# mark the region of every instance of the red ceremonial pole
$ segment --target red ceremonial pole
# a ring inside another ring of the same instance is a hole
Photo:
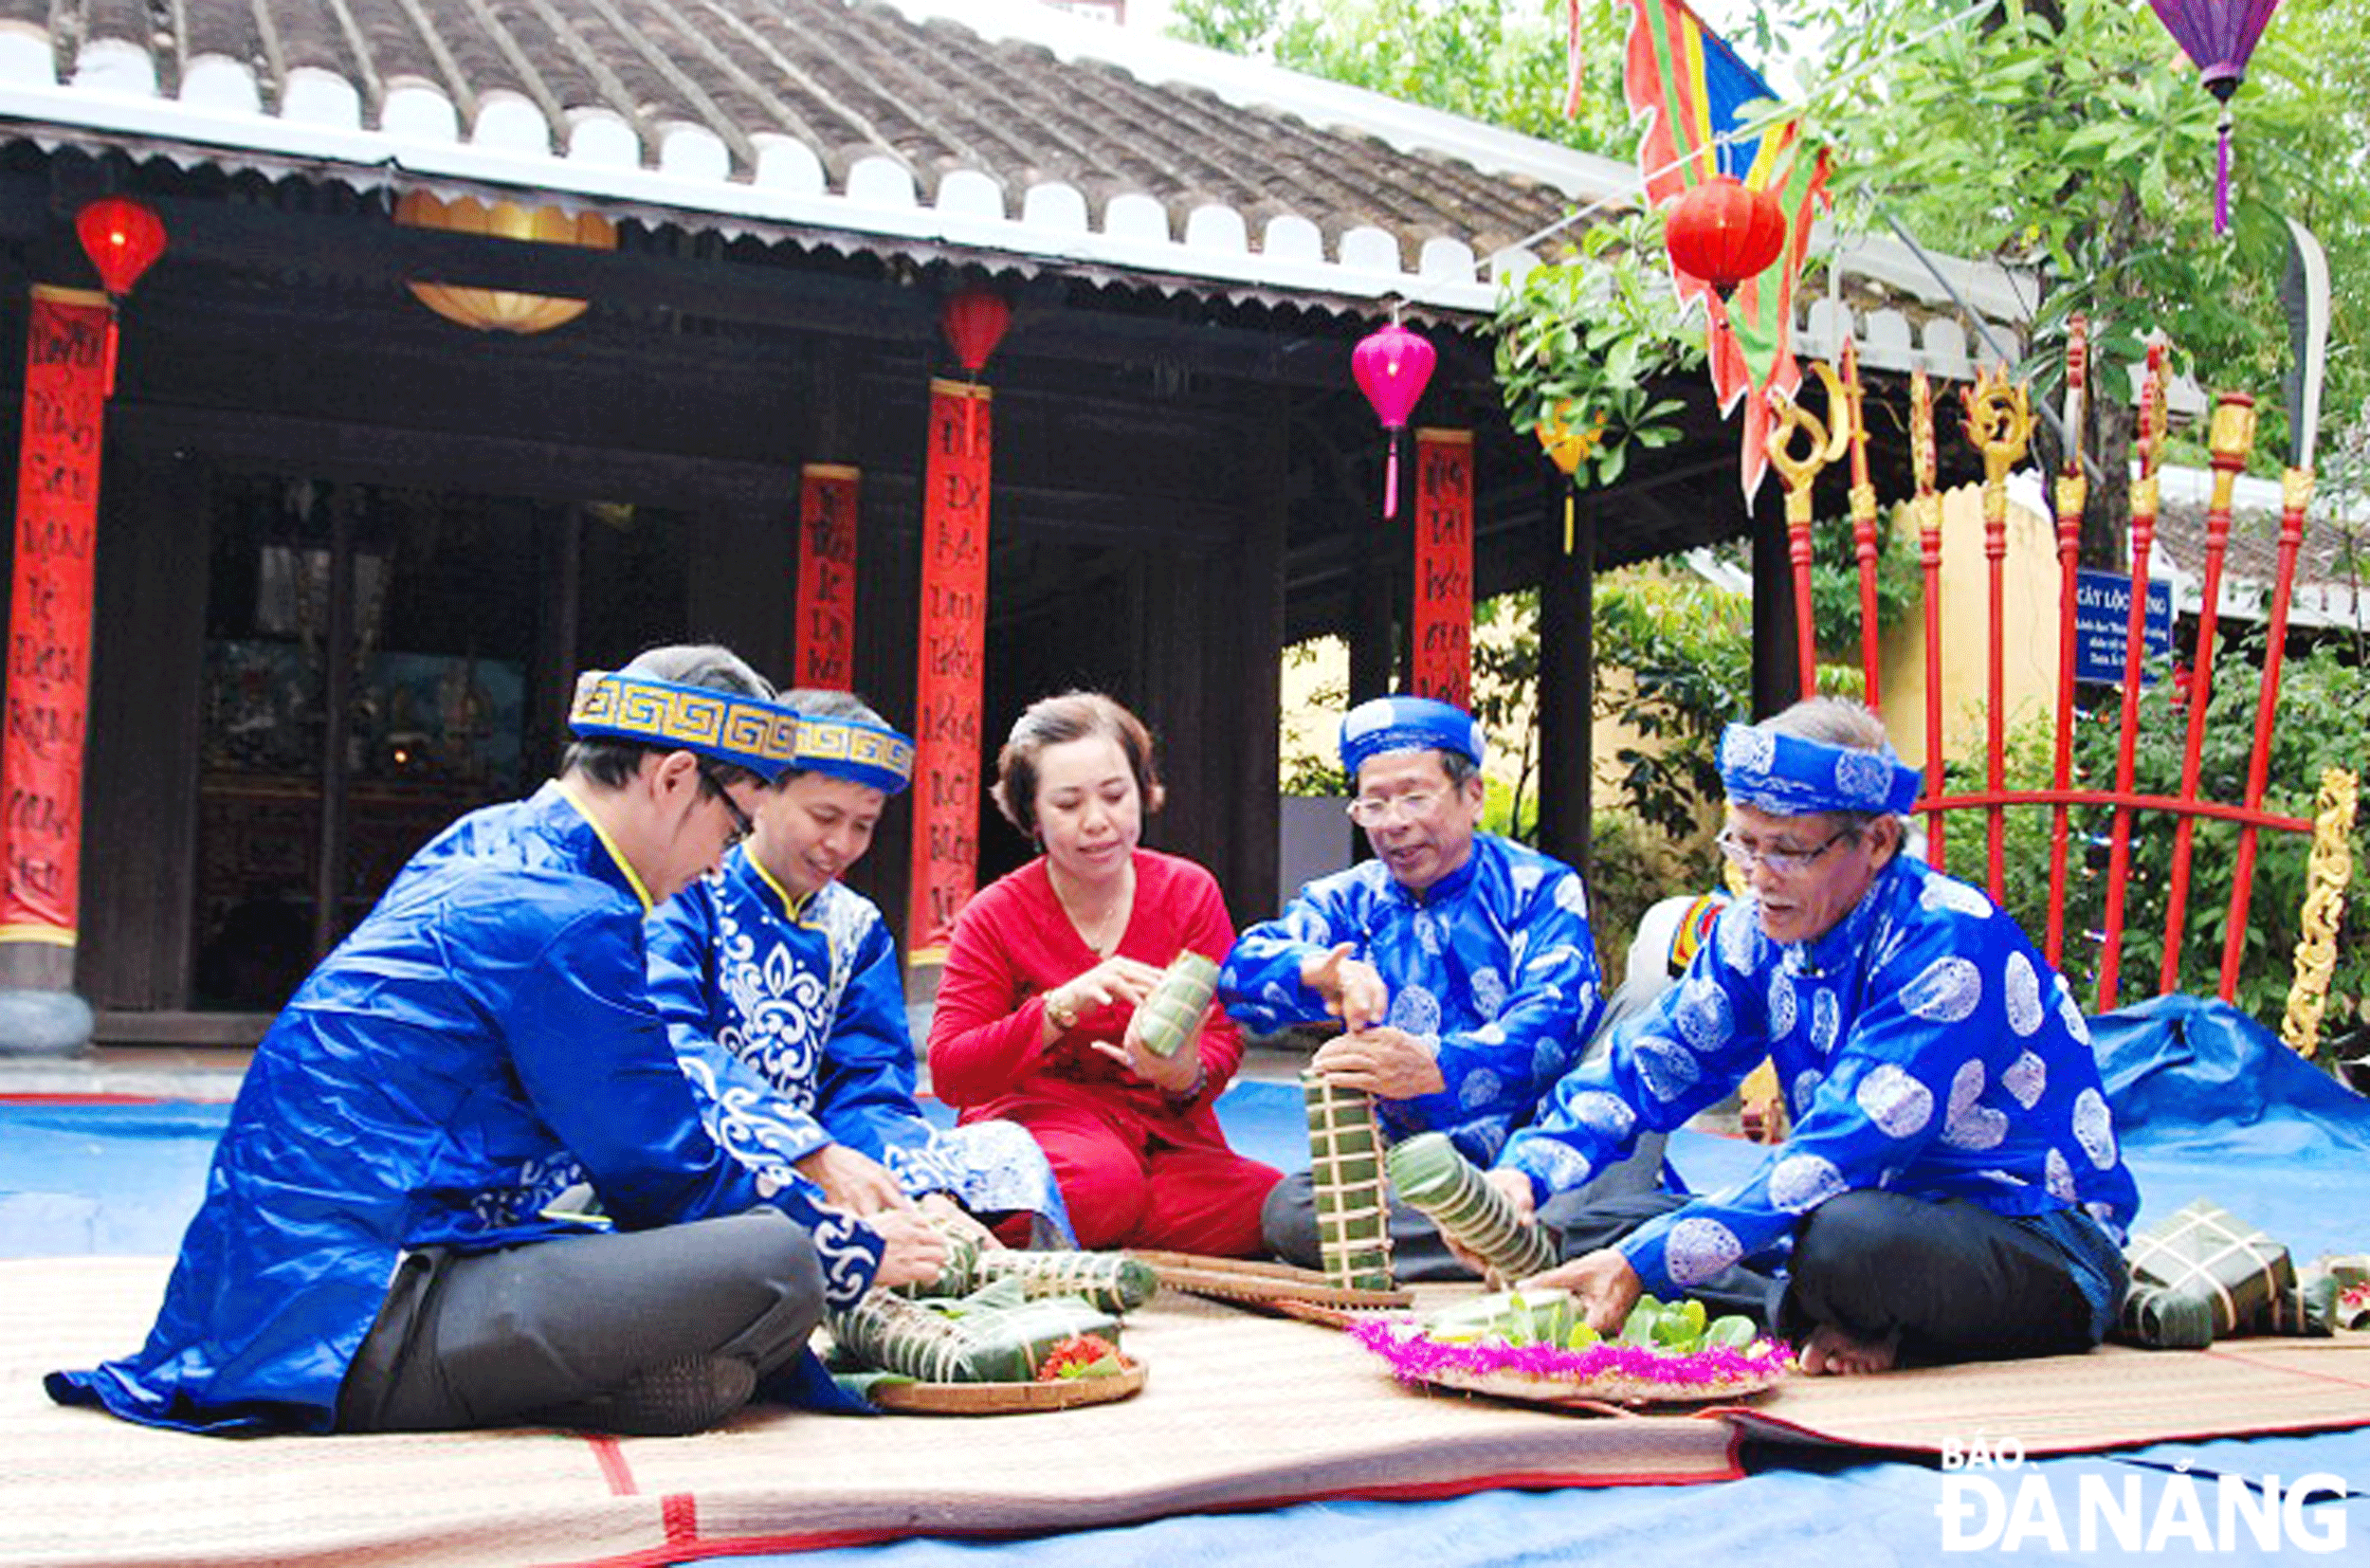
[[[2112,1011],[2117,1004],[2132,814],[2126,801],[2135,792],[2138,716],[2145,645],[2145,626],[2150,562],[2159,507],[2160,482],[2157,473],[2166,424],[2164,349],[2160,342],[2150,345],[2139,405],[2137,440],[2140,472],[2131,484],[2130,575],[2118,747],[2116,790],[2119,799],[2112,815],[2096,1011]]]
[[[1940,799],[1946,790],[1942,727],[1941,583],[1942,551],[1942,500],[1937,491],[1937,450],[1931,386],[1923,370],[1914,371],[1911,385],[1911,449],[1917,487],[1912,505],[1918,521],[1924,629],[1925,788],[1928,800]],[[1928,811],[1928,863],[1938,869],[1945,868],[1944,812]]]
[[[1872,710],[1881,711],[1879,608],[1877,588],[1878,518],[1876,495],[1869,475],[1864,410],[1865,390],[1861,381],[1853,340],[1846,336],[1840,357],[1840,378],[1845,396],[1842,415],[1849,418],[1851,468],[1850,499],[1859,592],[1865,702]]]
[[[2274,593],[2244,804],[2249,811],[2259,811],[2268,782],[2274,715],[2278,699],[2294,575],[2314,482],[2310,468],[2288,468],[2283,474],[2283,506]],[[2241,825],[2218,989],[2221,1000],[2233,1001],[2238,970],[2242,960],[2257,848],[2257,827],[2252,820]]]
[[[2081,520],[2087,493],[2080,461],[2087,355],[2087,322],[2079,313],[2069,322],[2064,428],[2065,457],[2055,487],[2056,533],[2060,571],[2059,660],[2053,783],[2058,792],[2071,789],[2072,746],[2077,653],[2076,619]],[[2045,953],[2052,968],[2061,964],[2070,834],[2069,806],[2061,800],[2051,810],[2050,887]]]
[[[1986,474],[1983,496],[1985,555],[1989,565],[1987,727],[1987,783],[1992,801],[1986,808],[1988,850],[1987,889],[1995,903],[2004,902],[2004,806],[1997,800],[2004,791],[2005,714],[2004,673],[2004,629],[2007,475],[2028,447],[2033,421],[2029,394],[2023,385],[2010,383],[2005,369],[1979,372],[1976,387],[1964,390],[1965,429],[1970,442],[1983,453]]]
[[[2198,627],[2188,697],[2189,707],[2180,799],[2197,800],[2206,718],[2210,702],[2218,621],[2218,600],[2232,519],[2233,494],[2254,434],[2254,400],[2245,393],[2223,393],[2212,417],[2209,439],[2214,478],[2208,520]],[[2167,994],[2179,989],[2179,946],[2185,934],[2186,906],[2196,818],[2183,813],[2177,825],[2169,884],[2164,946],[2159,991]]]

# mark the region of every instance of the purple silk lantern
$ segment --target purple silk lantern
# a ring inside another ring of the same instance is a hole
[[[2200,69],[2200,84],[2220,102],[2215,211],[2215,234],[2225,235],[2229,227],[2229,194],[2233,118],[2230,102],[2244,76],[2246,65],[2280,0],[2150,0],[2152,9],[2187,55]]]
[[[1437,354],[1428,341],[1395,320],[1358,342],[1352,354],[1352,369],[1357,384],[1374,409],[1386,432],[1388,450],[1383,515],[1387,518],[1395,516],[1398,464],[1397,433],[1405,428],[1433,372]]]

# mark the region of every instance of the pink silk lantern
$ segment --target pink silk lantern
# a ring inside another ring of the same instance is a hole
[[[1388,449],[1383,516],[1396,516],[1398,461],[1397,433],[1406,427],[1432,374],[1437,356],[1431,343],[1395,320],[1357,343],[1352,356],[1353,375],[1387,432]]]

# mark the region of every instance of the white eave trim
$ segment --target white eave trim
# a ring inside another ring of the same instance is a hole
[[[1188,240],[1152,232],[1140,222],[1112,223],[1114,202],[1085,216],[1103,227],[1054,226],[984,212],[972,204],[924,205],[930,193],[865,189],[856,196],[813,189],[811,180],[728,179],[694,148],[661,148],[656,169],[620,159],[600,138],[572,137],[573,155],[534,150],[520,137],[468,141],[366,129],[352,116],[319,115],[301,119],[51,80],[47,45],[16,28],[0,32],[0,119],[28,139],[65,139],[83,135],[139,137],[160,148],[325,165],[364,188],[398,177],[451,181],[899,240],[934,242],[1034,260],[1066,261],[1123,270],[1359,299],[1394,299],[1461,314],[1487,315],[1496,304],[1495,274],[1505,262],[1435,236],[1386,235],[1386,247],[1370,243],[1381,230],[1348,230],[1326,255],[1321,244],[1252,251],[1231,243],[1240,225],[1180,223]],[[1377,248],[1396,251],[1397,266],[1376,263]]]

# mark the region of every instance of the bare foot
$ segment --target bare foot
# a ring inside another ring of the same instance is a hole
[[[1856,1339],[1829,1324],[1814,1327],[1800,1354],[1800,1364],[1805,1374],[1849,1376],[1885,1372],[1894,1367],[1898,1349],[1897,1335],[1874,1341]]]

